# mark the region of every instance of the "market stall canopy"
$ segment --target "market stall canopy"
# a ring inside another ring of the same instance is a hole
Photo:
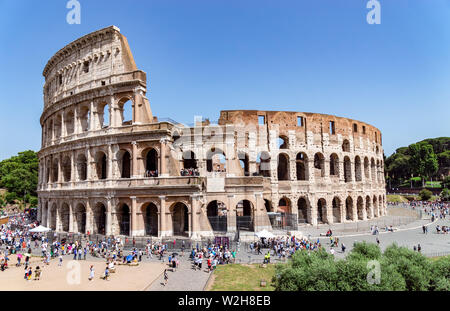
[[[275,238],[275,235],[265,229],[261,231],[254,234],[259,238]]]
[[[43,226],[41,225],[40,225],[37,227],[29,230],[29,232],[35,233],[46,232],[51,231],[51,229]]]

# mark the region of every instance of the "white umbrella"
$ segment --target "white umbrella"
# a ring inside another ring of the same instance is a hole
[[[254,234],[259,238],[274,238],[275,236],[274,234],[270,232],[265,229],[261,231]]]
[[[41,225],[40,225],[37,227],[29,230],[29,232],[35,233],[46,232],[51,231],[51,229],[43,226]]]

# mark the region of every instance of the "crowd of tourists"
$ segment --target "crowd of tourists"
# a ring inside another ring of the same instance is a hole
[[[144,177],[158,177],[158,170],[147,170],[144,175]]]
[[[184,168],[180,170],[180,175],[183,176],[200,176],[200,174],[197,168]]]

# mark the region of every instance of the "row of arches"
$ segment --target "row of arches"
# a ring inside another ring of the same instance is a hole
[[[57,140],[64,137],[85,132],[92,130],[97,130],[106,128],[110,126],[123,126],[132,124],[133,116],[133,103],[131,97],[125,97],[118,100],[116,104],[116,108],[111,107],[106,101],[101,101],[97,103],[82,103],[73,108],[68,108],[63,111],[57,112],[46,120],[43,125],[43,141],[44,145],[50,145],[53,140]]]

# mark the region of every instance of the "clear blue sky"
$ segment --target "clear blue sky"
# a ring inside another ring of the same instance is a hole
[[[49,58],[63,46],[85,34],[110,25],[117,25],[129,41],[137,66],[148,73],[148,95],[153,113],[159,117],[169,117],[183,123],[192,123],[194,115],[200,114],[217,121],[220,110],[235,109],[287,110],[334,114],[367,122],[381,129],[386,156],[397,148],[428,137],[450,136],[450,0],[381,0],[381,25],[369,25],[366,21],[366,0],[225,0],[161,0],[157,1],[81,0],[81,25],[66,24],[66,0],[25,1],[21,0],[0,0],[0,160],[27,149],[39,150],[41,137],[39,120],[43,105],[42,88],[44,82],[42,71]]]

